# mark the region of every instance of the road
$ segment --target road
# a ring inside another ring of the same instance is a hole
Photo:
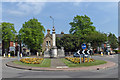
[[[2,78],[117,78],[118,76],[118,66],[113,67],[111,68],[99,70],[83,71],[37,71],[25,70],[19,69],[8,67],[4,64],[10,61],[15,60],[15,58],[10,58],[12,59],[1,59],[2,61]],[[93,58],[98,59],[110,61],[117,63],[118,63],[118,55],[113,55],[115,56],[108,56],[110,57],[104,56],[105,57],[97,56],[93,56]]]

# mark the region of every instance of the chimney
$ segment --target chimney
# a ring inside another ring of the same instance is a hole
[[[48,28],[47,30],[47,34],[50,34],[50,30]]]
[[[61,34],[64,34],[64,32],[61,32]]]

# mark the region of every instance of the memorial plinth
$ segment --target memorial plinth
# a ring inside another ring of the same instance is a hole
[[[52,33],[53,45],[51,55],[51,57],[57,57],[57,52],[56,41],[56,37],[54,25],[52,30],[53,32]]]

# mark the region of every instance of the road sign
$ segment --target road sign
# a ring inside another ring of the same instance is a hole
[[[83,49],[82,54],[85,54],[85,50],[84,51]]]
[[[83,50],[84,49],[86,48],[86,44],[83,44],[81,45]]]
[[[77,53],[80,54],[80,50],[78,50]]]
[[[87,54],[90,54],[90,50],[87,50]]]
[[[91,50],[78,50],[77,53],[80,54],[92,54]]]

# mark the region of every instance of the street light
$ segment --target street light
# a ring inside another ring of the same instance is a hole
[[[51,15],[50,17],[53,21],[53,29],[54,27],[54,19]]]

